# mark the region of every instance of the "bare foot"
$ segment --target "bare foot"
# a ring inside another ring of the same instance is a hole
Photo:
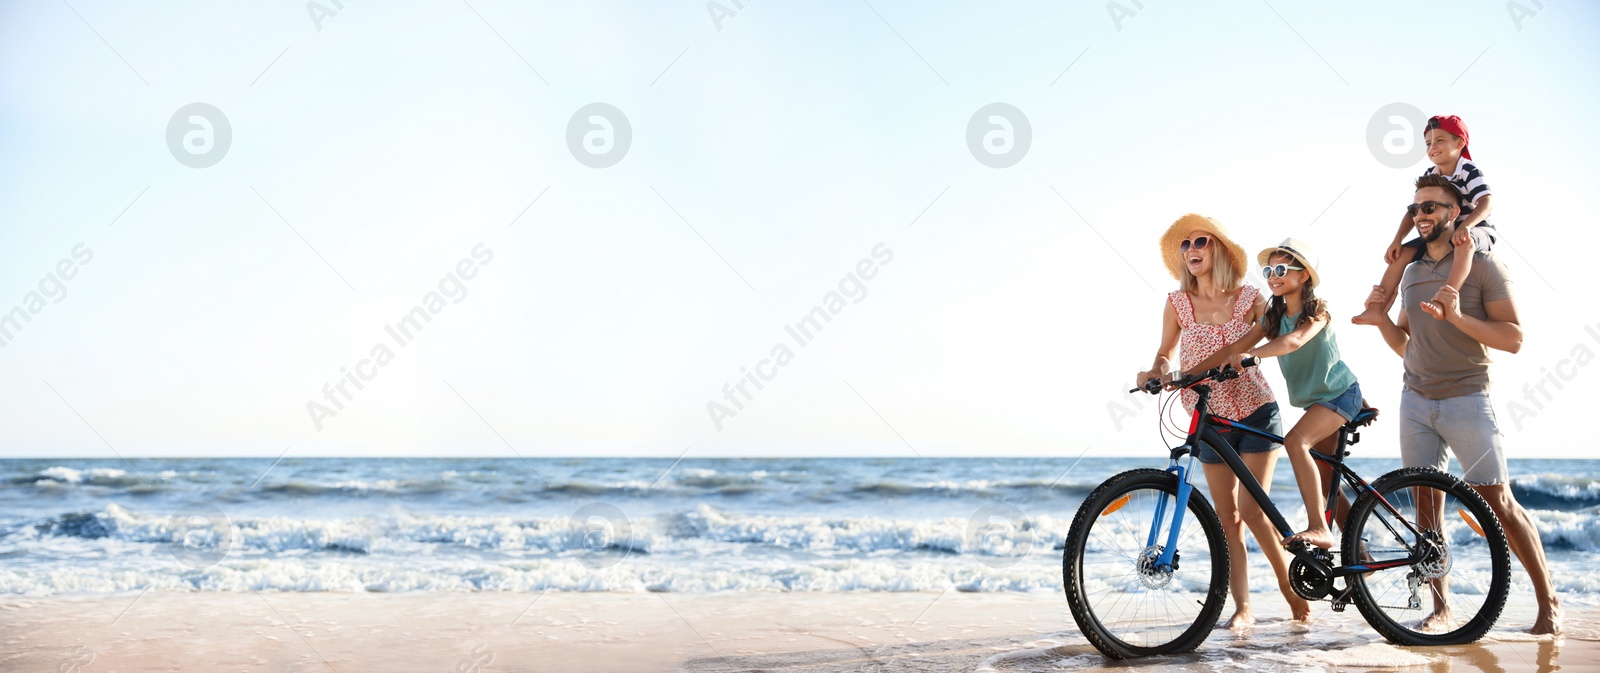
[[[1286,548],[1294,542],[1303,542],[1324,549],[1330,549],[1334,544],[1334,539],[1330,530],[1326,528],[1319,529],[1308,529],[1283,540],[1282,544]]]
[[[1365,310],[1361,313],[1351,318],[1353,324],[1377,326],[1381,323],[1385,313],[1380,303],[1373,302],[1367,304]]]
[[[1308,601],[1296,596],[1290,602],[1292,617],[1292,621],[1303,624],[1309,624],[1311,620],[1311,607]]]
[[[1451,611],[1447,608],[1436,608],[1434,612],[1420,622],[1418,626],[1420,630],[1429,631],[1435,630],[1442,631],[1449,630],[1449,625],[1454,621]]]
[[[1233,615],[1228,619],[1223,628],[1233,631],[1238,631],[1247,630],[1255,625],[1255,618],[1249,606],[1244,606],[1237,609]]]
[[[1433,301],[1424,301],[1419,304],[1423,311],[1437,320],[1445,320],[1444,312],[1437,302]]]
[[[1562,621],[1563,615],[1559,600],[1555,600],[1553,605],[1540,610],[1534,625],[1529,632],[1536,635],[1543,635],[1547,634],[1560,636],[1562,632]]]
[[[1278,583],[1279,589],[1291,609],[1294,621],[1302,623],[1308,621],[1310,613],[1310,605],[1308,601],[1295,594],[1286,577],[1280,577]]]

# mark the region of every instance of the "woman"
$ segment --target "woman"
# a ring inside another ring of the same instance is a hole
[[[1243,284],[1247,255],[1218,221],[1191,213],[1175,221],[1160,239],[1161,251],[1169,273],[1182,284],[1179,290],[1170,293],[1163,309],[1163,334],[1152,368],[1136,375],[1136,385],[1174,373],[1174,355],[1180,357],[1178,371],[1189,373],[1205,360],[1225,358],[1224,348],[1255,333],[1259,341],[1259,321],[1268,305],[1254,286]],[[1308,620],[1311,606],[1293,592],[1286,578],[1289,558],[1270,522],[1215,451],[1202,444],[1196,455],[1203,467],[1211,498],[1226,533],[1232,562],[1229,586],[1236,610],[1225,626],[1230,629],[1242,629],[1255,623],[1250,601],[1244,529],[1247,525],[1278,576],[1278,583],[1296,621]],[[1213,413],[1282,435],[1282,423],[1277,403],[1261,370],[1251,367],[1236,379],[1211,383],[1210,405]],[[1270,489],[1281,445],[1247,433],[1230,432],[1223,434],[1264,489]],[[1192,412],[1198,396],[1187,390],[1180,394],[1185,408]]]

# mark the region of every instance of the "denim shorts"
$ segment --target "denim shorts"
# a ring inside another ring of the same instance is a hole
[[[1507,483],[1508,471],[1501,434],[1489,395],[1487,391],[1438,400],[1427,399],[1406,387],[1402,392],[1400,410],[1400,450],[1403,465],[1407,467],[1433,467],[1441,471],[1448,471],[1449,452],[1453,453],[1463,468],[1463,480],[1472,485],[1493,485]]]
[[[1222,438],[1238,453],[1263,453],[1282,448],[1280,444],[1258,435],[1242,431],[1220,427],[1216,429]],[[1278,404],[1270,401],[1242,419],[1237,419],[1240,423],[1281,436],[1284,432]],[[1216,464],[1224,462],[1221,456],[1209,446],[1202,442],[1194,456],[1202,463]]]
[[[1314,403],[1314,406],[1323,406],[1336,412],[1348,423],[1363,408],[1363,397],[1358,383],[1352,383],[1346,390],[1337,397],[1328,401]]]

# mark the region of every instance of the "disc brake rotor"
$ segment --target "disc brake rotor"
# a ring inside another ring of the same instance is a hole
[[[1164,588],[1171,582],[1173,573],[1177,563],[1177,557],[1174,553],[1173,568],[1163,569],[1157,565],[1164,548],[1160,545],[1152,545],[1146,547],[1140,552],[1137,563],[1138,577],[1141,584],[1147,588],[1154,589]]]

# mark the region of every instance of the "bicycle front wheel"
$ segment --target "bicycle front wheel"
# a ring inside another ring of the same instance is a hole
[[[1226,540],[1214,509],[1196,489],[1188,499],[1170,569],[1160,568],[1157,561],[1167,546],[1172,519],[1178,510],[1176,498],[1179,483],[1175,474],[1149,468],[1122,473],[1103,483],[1085,500],[1075,516],[1064,544],[1064,589],[1075,621],[1090,643],[1107,656],[1118,659],[1195,650],[1213,628],[1226,599],[1229,560]]]
[[[1475,641],[1491,628],[1504,607],[1509,587],[1509,554],[1503,529],[1487,503],[1469,485],[1452,476],[1430,468],[1408,468],[1388,473],[1372,484],[1373,492],[1362,494],[1349,513],[1342,542],[1342,557],[1346,566],[1366,566],[1374,570],[1348,577],[1355,604],[1372,627],[1395,644],[1415,646],[1455,645]],[[1417,532],[1406,526],[1401,517],[1413,524]],[[1394,562],[1410,558],[1414,562],[1399,564]]]

